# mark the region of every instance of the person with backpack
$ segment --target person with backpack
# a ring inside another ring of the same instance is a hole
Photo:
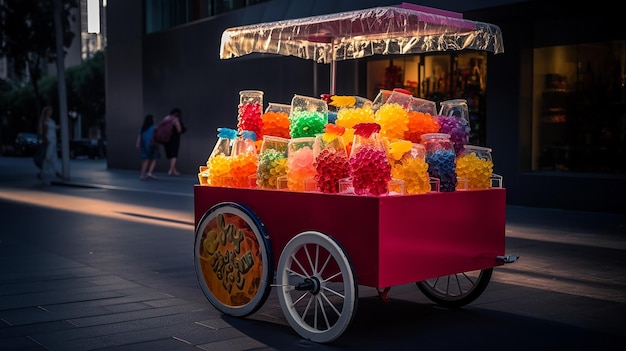
[[[180,174],[176,167],[180,143],[180,137],[186,130],[182,121],[182,116],[180,108],[173,108],[168,116],[166,116],[160,124],[171,124],[171,134],[168,140],[163,143],[166,157],[169,161],[169,165],[168,176],[179,176]]]
[[[140,179],[145,180],[150,179],[155,180],[158,178],[152,174],[155,167],[157,159],[160,157],[158,145],[155,145],[152,141],[155,128],[153,115],[150,114],[145,116],[143,123],[139,131],[136,143],[136,147],[140,152],[140,157],[142,161]]]

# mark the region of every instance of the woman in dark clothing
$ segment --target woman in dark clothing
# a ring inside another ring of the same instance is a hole
[[[181,175],[176,168],[176,163],[177,161],[180,143],[180,138],[181,134],[185,132],[185,128],[182,122],[181,110],[175,107],[166,118],[174,118],[172,135],[169,142],[164,145],[165,153],[170,165],[168,175],[172,176],[176,176]]]
[[[142,161],[140,179],[142,180],[151,179],[156,180],[157,178],[153,174],[157,159],[159,158],[159,154],[158,145],[154,145],[152,141],[153,132],[155,128],[153,115],[146,115],[137,137],[136,144],[137,149],[140,151],[140,157]]]

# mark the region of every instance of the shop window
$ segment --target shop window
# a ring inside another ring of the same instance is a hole
[[[625,76],[626,41],[611,41],[597,43],[557,46],[534,49],[533,78],[533,100],[532,167],[533,171],[550,171],[619,174],[624,174],[626,170],[624,166],[626,142],[626,91],[624,87]]]
[[[369,59],[368,64],[367,98],[373,99],[381,89],[403,88],[411,91],[414,96],[424,98],[439,103],[445,100],[457,98],[467,99],[470,112],[470,122],[472,129],[470,143],[476,145],[485,145],[485,97],[487,65],[487,53],[472,53],[429,55],[406,55],[384,59]]]

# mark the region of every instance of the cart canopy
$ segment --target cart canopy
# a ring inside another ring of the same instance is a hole
[[[504,52],[501,30],[497,25],[463,19],[460,14],[426,8],[409,4],[405,4],[395,7],[379,7],[361,10],[243,26],[226,29],[222,35],[220,53],[220,59],[226,59],[238,57],[253,53],[263,53],[293,56],[321,63],[327,63],[376,55],[419,54],[423,53],[468,50],[479,50],[496,54]]]

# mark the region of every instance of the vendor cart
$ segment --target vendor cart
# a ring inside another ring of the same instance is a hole
[[[488,285],[494,267],[515,261],[518,257],[505,255],[505,224],[506,190],[500,187],[487,189],[407,195],[366,196],[344,193],[336,194],[196,185],[194,189],[195,231],[194,260],[199,284],[210,303],[224,314],[241,317],[254,313],[263,305],[273,287],[277,289],[280,305],[290,326],[302,337],[320,343],[331,342],[340,336],[351,323],[356,313],[359,286],[375,287],[384,301],[391,287],[414,282],[422,293],[437,304],[452,308],[464,306],[479,297]],[[497,53],[502,51],[501,35],[497,27],[439,13],[427,12],[406,5],[398,7],[385,7],[338,14],[234,28],[225,31],[222,40],[222,59],[258,52],[291,55],[332,64],[338,59],[356,58],[372,55],[470,49],[485,50]]]

